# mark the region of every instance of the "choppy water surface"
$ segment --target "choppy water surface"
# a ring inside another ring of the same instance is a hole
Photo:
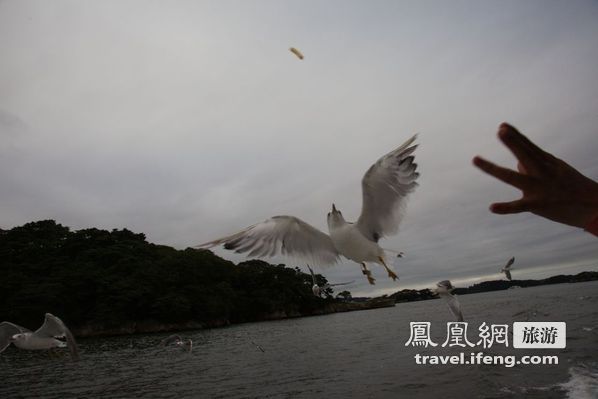
[[[156,345],[168,334],[139,335],[113,338],[79,340],[83,359],[75,364],[67,358],[50,358],[47,353],[21,351],[11,347],[0,356],[0,398],[184,398],[188,397],[225,398],[342,398],[396,398],[398,394],[424,398],[432,396],[486,398],[593,398],[598,396],[598,282],[528,288],[464,296],[460,298],[470,334],[477,338],[477,328],[482,322],[510,324],[514,321],[567,321],[567,349],[558,350],[488,349],[485,353],[510,355],[557,354],[560,358],[559,366],[518,366],[511,368],[496,365],[474,366],[424,366],[415,364],[414,354],[457,354],[458,349],[418,349],[404,346],[409,337],[409,321],[432,321],[432,339],[442,344],[446,335],[446,321],[453,321],[444,301],[436,300],[400,304],[391,308],[288,320],[239,325],[221,329],[183,332],[182,336],[194,339],[194,350],[189,354],[175,348],[163,348]],[[262,346],[265,352],[260,351],[251,341]]]

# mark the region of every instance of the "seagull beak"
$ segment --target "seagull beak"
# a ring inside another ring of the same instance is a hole
[[[337,210],[334,203],[333,205],[332,203],[332,210],[333,212],[337,212]]]

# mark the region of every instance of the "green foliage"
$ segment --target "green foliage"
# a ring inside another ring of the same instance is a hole
[[[310,314],[330,301],[314,297],[311,291],[311,277],[298,270],[254,260],[235,265],[207,251],[188,248],[184,250],[148,243],[144,234],[136,234],[126,229],[109,231],[92,228],[73,232],[52,220],[45,220],[26,224],[9,230],[0,230],[0,320],[9,320],[25,326],[37,326],[44,312],[51,312],[59,316],[72,326],[99,325],[107,328],[118,327],[122,322],[147,321],[170,323],[193,321],[202,322],[240,322],[264,319],[275,313],[284,313],[289,315]],[[318,282],[324,284],[326,279],[318,274]]]

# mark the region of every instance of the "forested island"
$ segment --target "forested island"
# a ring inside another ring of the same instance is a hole
[[[311,291],[312,277],[298,269],[255,260],[235,264],[217,256],[210,251],[188,248],[181,251],[168,246],[148,243],[144,234],[135,233],[126,229],[109,231],[93,228],[74,231],[50,219],[31,223],[0,232],[0,321],[6,320],[31,328],[39,325],[45,312],[49,312],[59,316],[68,324],[76,335],[83,336],[119,334],[214,327],[236,323],[284,318],[372,308],[384,305],[379,299],[365,303],[352,303],[333,298],[330,288],[324,298],[315,297]],[[324,276],[316,275],[319,286],[327,283]],[[342,297],[349,298],[351,293],[345,291]]]

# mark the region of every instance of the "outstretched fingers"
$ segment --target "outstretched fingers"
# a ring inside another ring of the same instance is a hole
[[[509,202],[498,203],[494,203],[490,205],[490,211],[497,214],[508,214],[519,213],[523,212],[530,211],[530,204],[526,201],[522,199]]]
[[[486,173],[504,182],[522,190],[530,186],[533,181],[530,177],[514,171],[510,169],[499,166],[478,156],[473,159],[473,164]]]
[[[512,126],[506,123],[502,123],[499,127],[498,134],[499,139],[503,142],[516,157],[526,170],[533,169],[539,164],[546,153],[525,136]]]

